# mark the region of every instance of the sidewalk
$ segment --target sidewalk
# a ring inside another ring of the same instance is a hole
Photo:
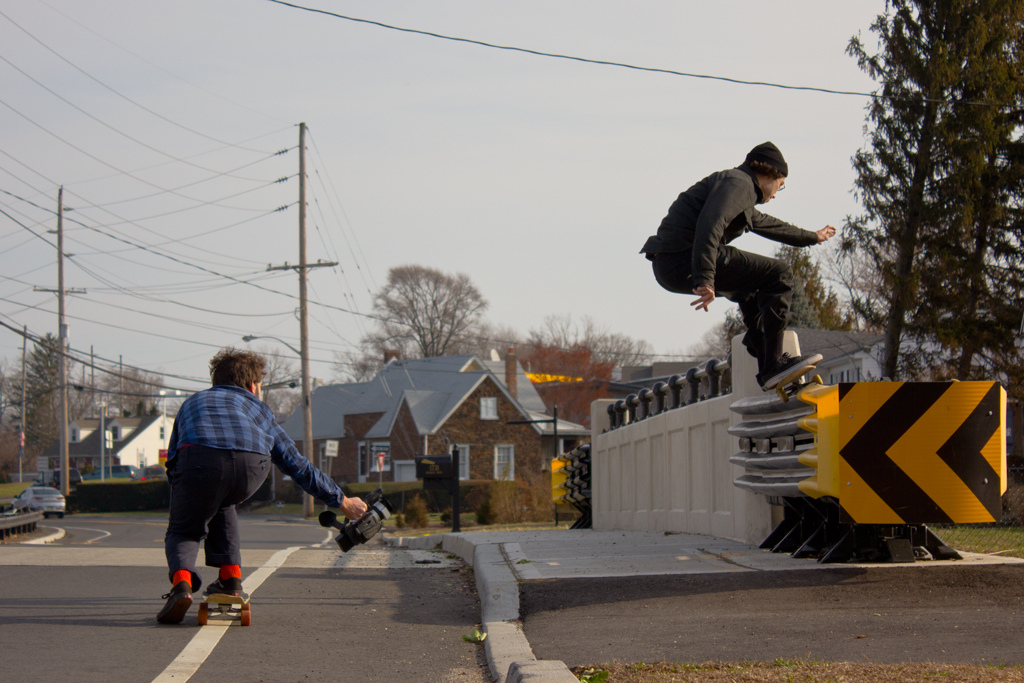
[[[442,534],[414,538],[387,537],[388,546],[427,550],[438,545],[474,567],[477,590],[481,603],[481,621],[488,637],[484,642],[493,679],[503,682],[579,683],[566,664],[558,660],[538,660],[524,633],[520,619],[520,582],[560,579],[587,579],[695,574],[720,575],[754,572],[836,569],[837,565],[822,565],[811,559],[794,559],[786,554],[773,554],[750,545],[710,536],[660,532],[553,530],[548,531]],[[912,565],[873,564],[869,565],[841,565],[846,569],[861,566],[875,569],[954,565],[960,567],[1017,563],[1023,560],[967,554],[963,560],[919,562]]]

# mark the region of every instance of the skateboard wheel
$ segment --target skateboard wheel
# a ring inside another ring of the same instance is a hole
[[[208,605],[205,603],[201,603],[198,608],[198,626],[205,626],[208,621]]]
[[[251,611],[250,606],[247,604],[242,606],[240,616],[240,622],[242,626],[249,626],[251,623]]]

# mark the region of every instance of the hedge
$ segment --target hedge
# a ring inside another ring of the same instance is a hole
[[[452,496],[448,491],[436,490],[424,490],[422,481],[410,482],[384,482],[380,486],[375,482],[345,484],[342,489],[346,496],[356,496],[361,498],[381,487],[385,496],[397,512],[404,512],[405,505],[417,494],[426,501],[429,510],[433,512],[441,512],[452,507]],[[464,480],[459,483],[460,499],[460,511],[464,513],[474,511],[478,505],[488,498],[489,490],[495,481],[489,480]]]
[[[79,485],[67,499],[67,508],[73,512],[112,512],[168,509],[170,489],[167,480],[152,480],[154,481],[89,483]]]

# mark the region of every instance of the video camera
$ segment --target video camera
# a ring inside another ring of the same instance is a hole
[[[341,532],[335,539],[342,551],[347,552],[357,545],[362,544],[378,533],[384,521],[388,519],[395,510],[386,498],[380,488],[366,497],[367,510],[358,520],[347,520],[343,523],[339,522],[335,513],[328,510],[321,513],[318,518],[321,526],[338,528]]]

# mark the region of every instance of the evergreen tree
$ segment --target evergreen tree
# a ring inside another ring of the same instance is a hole
[[[849,52],[881,86],[868,108],[868,145],[854,156],[856,194],[865,208],[864,215],[848,218],[842,248],[865,259],[878,276],[875,296],[855,296],[853,306],[869,325],[885,330],[886,344],[883,371],[890,377],[905,376],[946,363],[952,372],[965,379],[980,362],[989,371],[1019,372],[1019,363],[1007,364],[1014,325],[1020,314],[1021,257],[1019,204],[1022,197],[1020,136],[1021,106],[1024,101],[1024,68],[1022,47],[1024,0],[892,0],[871,28],[879,36],[880,52],[870,56],[857,36],[850,41]],[[912,353],[901,347],[904,339],[915,342]],[[938,350],[930,358],[922,349]]]
[[[808,249],[783,245],[775,252],[775,257],[790,264],[794,274],[794,291],[791,309],[793,316],[789,326],[816,329],[839,330],[851,330],[856,319],[831,288],[823,282],[820,266],[812,260]]]

